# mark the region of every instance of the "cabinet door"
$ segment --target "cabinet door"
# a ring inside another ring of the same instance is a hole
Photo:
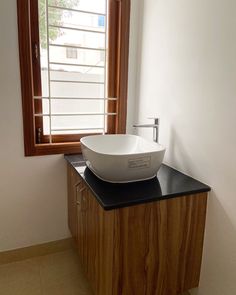
[[[113,271],[112,267],[113,257],[113,211],[105,211],[99,204],[85,183],[83,188],[80,192],[80,205],[78,205],[78,242],[82,264],[88,278],[96,295],[112,295],[112,275]]]
[[[81,178],[71,165],[68,164],[67,169],[68,192],[68,223],[72,236],[76,241],[77,239],[77,205],[76,194],[77,186],[81,184],[82,182]]]
[[[80,257],[81,261],[86,272],[87,272],[87,258],[88,254],[87,243],[87,231],[86,229],[87,225],[86,214],[87,209],[86,206],[86,194],[87,190],[83,183],[82,184],[82,185],[77,186],[76,192],[77,210],[77,244]]]

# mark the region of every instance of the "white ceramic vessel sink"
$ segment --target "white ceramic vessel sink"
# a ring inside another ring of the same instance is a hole
[[[133,135],[96,135],[92,136],[82,137],[81,142],[82,152],[88,166],[92,172],[98,176],[102,180],[115,183],[121,183],[137,181],[150,179],[156,176],[157,172],[160,167],[164,157],[165,151],[164,147],[154,142],[145,140],[141,137]]]

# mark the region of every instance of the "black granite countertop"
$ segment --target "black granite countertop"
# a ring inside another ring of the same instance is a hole
[[[92,191],[100,204],[105,210],[109,210],[124,207],[140,204],[147,202],[158,201],[165,199],[211,191],[210,187],[176,170],[164,164],[163,163],[157,174],[157,178],[149,180],[137,182],[121,184],[114,184],[103,181],[98,178],[87,168],[82,156],[83,155],[65,155],[65,159],[72,165],[83,178],[86,183]]]

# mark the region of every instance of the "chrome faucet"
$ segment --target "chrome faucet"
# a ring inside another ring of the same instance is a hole
[[[153,141],[157,143],[158,143],[159,137],[159,120],[160,122],[159,118],[148,118],[150,119],[154,119],[154,124],[134,124],[133,127],[138,128],[145,128],[149,127],[153,128]]]

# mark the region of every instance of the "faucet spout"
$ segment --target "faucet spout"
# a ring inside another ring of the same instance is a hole
[[[138,128],[153,128],[153,141],[157,143],[158,143],[159,139],[159,118],[152,118],[150,119],[154,119],[154,124],[134,124],[133,127]]]

